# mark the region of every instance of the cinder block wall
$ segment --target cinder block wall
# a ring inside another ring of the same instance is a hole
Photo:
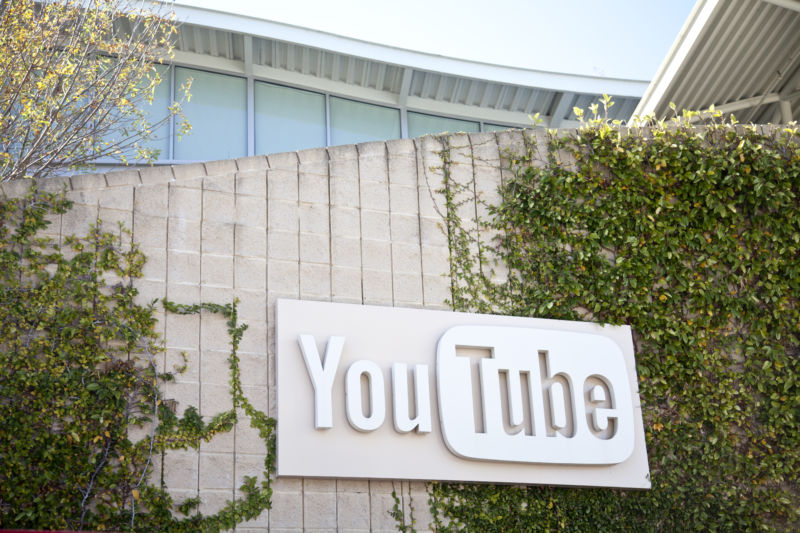
[[[250,325],[241,343],[241,374],[245,393],[255,406],[275,417],[274,302],[278,297],[445,310],[450,291],[448,243],[442,220],[445,199],[435,191],[442,189],[442,150],[449,150],[453,180],[474,188],[475,194],[491,203],[497,200],[497,188],[508,171],[506,152],[523,150],[523,131],[509,131],[359,144],[197,164],[55,178],[38,184],[44,190],[66,190],[76,207],[54,220],[48,231],[58,238],[84,232],[99,219],[109,229],[120,221],[133,231],[133,237],[148,257],[143,279],[138,282],[141,303],[164,297],[179,303],[225,302],[240,298],[240,319]],[[418,532],[430,527],[424,482],[281,478],[274,481],[273,509],[236,529],[240,532],[289,531],[394,531],[392,490],[397,491],[406,510],[412,502]],[[161,365],[167,370],[182,362],[182,351],[189,357],[188,369],[165,388],[165,396],[177,400],[179,412],[194,404],[204,418],[230,408],[227,360],[229,349],[225,321],[215,316],[161,315],[158,328],[167,346]],[[197,450],[170,452],[157,467],[154,480],[162,474],[176,501],[200,495],[203,513],[211,513],[235,497],[244,477],[261,473],[266,449],[244,418],[232,432],[217,437]],[[461,205],[460,217],[474,228],[476,214],[485,215],[479,202]],[[24,195],[29,182],[3,183],[1,192],[9,198]]]

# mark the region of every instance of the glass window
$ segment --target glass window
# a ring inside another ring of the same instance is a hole
[[[331,143],[335,145],[353,144],[362,142],[387,140],[400,138],[401,132],[399,110],[335,97],[330,97]]]
[[[479,123],[475,122],[418,113],[409,111],[407,114],[409,138],[413,138],[428,134],[436,134],[444,132],[464,132],[473,133],[479,131]]]
[[[515,129],[515,126],[507,126],[487,123],[483,123],[483,131],[487,132],[498,131],[504,131],[510,129]]]
[[[152,101],[149,105],[144,94],[136,95],[135,101],[139,110],[144,113],[144,118],[151,127],[157,122],[164,120],[164,124],[152,129],[152,138],[147,142],[138,141],[143,147],[158,151],[153,159],[165,159],[169,157],[169,119],[163,120],[168,117],[170,100],[170,76],[169,67],[164,65],[156,65],[155,67],[161,79],[160,84],[155,87]],[[112,144],[119,142],[127,144],[124,139],[138,129],[134,123],[136,116],[121,117],[119,113],[112,115],[118,117],[119,123],[102,139]],[[124,156],[130,160],[137,156],[132,147],[124,151]],[[141,85],[147,84],[145,79]]]
[[[325,97],[321,94],[256,81],[254,89],[255,111],[255,154],[267,154],[326,146]]]
[[[183,104],[183,112],[191,127],[191,133],[178,140],[176,135],[174,150],[174,158],[180,160],[195,160],[202,161],[240,157],[247,154],[246,89],[246,79],[179,67],[175,69],[175,81],[176,91],[189,77],[194,79],[190,90],[191,100]]]

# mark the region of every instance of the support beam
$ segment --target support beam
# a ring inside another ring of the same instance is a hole
[[[255,155],[255,119],[254,96],[253,52],[252,36],[248,35],[243,36],[244,55],[244,70],[246,77],[246,100],[247,134],[247,155],[251,156]]]
[[[408,98],[413,74],[413,69],[409,68],[404,68],[402,78],[400,90],[398,96],[398,104],[403,107],[407,105]]]
[[[789,100],[780,100],[781,119],[784,124],[791,122],[793,119],[792,113],[791,104]]]
[[[790,10],[800,12],[800,0],[763,0],[767,3],[782,7]]]
[[[561,92],[558,96],[549,121],[548,128],[555,129],[560,127],[569,108],[569,106],[573,99],[574,94],[569,92]]]

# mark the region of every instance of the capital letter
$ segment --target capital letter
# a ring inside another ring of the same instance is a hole
[[[341,357],[345,338],[340,336],[330,336],[326,347],[324,363],[320,358],[315,339],[312,335],[299,335],[298,340],[305,363],[315,392],[315,429],[332,428],[332,392],[334,380]]]

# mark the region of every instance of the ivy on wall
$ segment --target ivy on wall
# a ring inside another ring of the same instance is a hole
[[[800,296],[800,137],[796,128],[776,128],[765,134],[757,128],[718,123],[696,128],[685,117],[624,131],[600,118],[596,115],[571,135],[550,133],[543,142],[526,133],[526,151],[509,155],[514,176],[502,183],[500,205],[489,206],[491,219],[475,222],[459,218],[465,207],[477,202],[474,183],[456,183],[450,176],[449,146],[442,153],[454,308],[458,310],[632,325],[652,485],[649,491],[435,484],[429,486],[431,510],[439,530],[496,531],[780,531],[800,528]],[[508,272],[501,280],[492,270],[493,258]],[[478,230],[498,235],[493,242],[480,241]]]
[[[85,238],[67,237],[62,244],[41,235],[53,216],[67,212],[71,204],[60,196],[32,190],[26,198],[0,201],[0,466],[0,528],[186,532],[227,530],[244,520],[255,518],[271,504],[270,473],[274,472],[274,420],[254,408],[243,394],[239,374],[237,349],[247,326],[238,323],[236,303],[224,305],[204,304],[185,306],[163,301],[166,311],[185,314],[204,311],[221,314],[227,321],[231,344],[229,360],[233,407],[205,422],[192,406],[179,418],[166,406],[160,386],[175,375],[161,372],[155,360],[164,348],[155,331],[154,302],[147,306],[138,305],[133,281],[140,276],[145,259],[124,229],[109,233],[94,227]],[[198,498],[174,503],[161,480],[150,480],[154,462],[166,450],[191,448],[233,428],[242,411],[267,445],[263,482],[249,477],[241,488],[243,497],[229,503],[214,515],[205,516],[197,511]],[[146,430],[147,437],[132,442],[132,431]]]

